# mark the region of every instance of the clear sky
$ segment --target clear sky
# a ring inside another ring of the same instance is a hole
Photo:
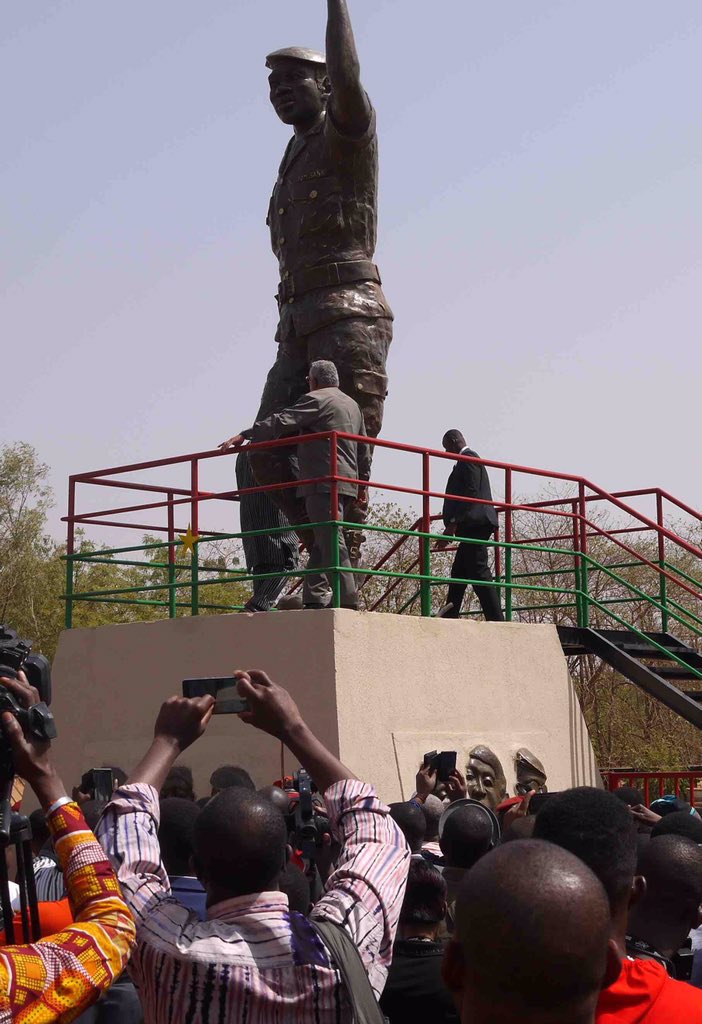
[[[377,258],[396,319],[384,436],[437,447],[446,427],[462,426],[472,444],[487,457],[582,473],[610,489],[658,484],[700,507],[700,301],[702,296],[701,101],[702,4],[697,0],[439,0],[354,0],[351,5],[366,86],[378,111],[381,148],[380,241]],[[3,4],[0,32],[0,87],[5,98],[0,176],[0,325],[3,352],[0,438],[30,441],[50,467],[61,514],[68,473],[209,448],[252,421],[266,373],[274,358],[276,268],[264,222],[271,186],[289,134],[268,105],[264,54],[295,42],[323,48],[326,7],[322,0],[121,0],[17,0]],[[409,475],[384,459],[383,477]]]

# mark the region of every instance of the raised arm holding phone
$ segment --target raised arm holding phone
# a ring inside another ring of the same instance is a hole
[[[178,755],[203,735],[216,708],[213,694],[195,698],[171,697],[158,713],[152,744],[125,786],[115,793],[97,830],[115,865],[125,896],[137,920],[137,947],[129,969],[139,988],[147,1021],[173,1024],[191,1019],[187,1014],[196,1006],[204,1022],[281,1016],[303,1022],[351,1022],[352,1014],[339,969],[308,919],[289,910],[287,897],[279,891],[279,876],[287,857],[287,831],[282,813],[263,795],[240,788],[223,790],[209,802],[195,822],[194,868],[207,894],[207,920],[203,922],[172,898],[157,839],[159,816],[158,790]],[[370,786],[361,782],[320,741],[305,722],[291,695],[261,671],[235,671],[238,693],[249,707],[238,715],[242,722],[282,740],[322,790],[331,826],[341,848],[324,893],[309,916],[312,921],[331,922],[342,928],[356,945],[373,988],[379,995],[388,970],[409,862],[405,840]]]

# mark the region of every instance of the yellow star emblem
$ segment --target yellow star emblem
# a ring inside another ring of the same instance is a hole
[[[183,535],[179,535],[179,538],[183,546],[183,556],[189,552],[194,555],[195,551],[194,546],[199,540],[198,536],[193,534],[190,523],[189,522],[187,532]]]

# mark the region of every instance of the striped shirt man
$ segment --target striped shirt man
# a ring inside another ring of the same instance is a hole
[[[127,901],[137,920],[137,947],[129,968],[141,996],[146,1024],[215,1024],[238,1021],[254,1024],[351,1024],[352,1012],[341,977],[323,943],[304,916],[289,910],[287,897],[279,891],[240,896],[208,907],[208,919],[202,922],[174,899],[161,859],[157,836],[159,817],[158,793],[150,786],[138,783],[124,786],[115,793],[98,827],[99,838],[115,865]],[[325,804],[335,835],[342,845],[336,866],[310,917],[342,925],[355,942],[377,996],[382,992],[392,955],[392,947],[404,893],[409,862],[407,843],[372,787],[355,779],[334,783],[325,793]]]

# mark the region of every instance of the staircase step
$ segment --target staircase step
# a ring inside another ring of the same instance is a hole
[[[660,666],[650,666],[654,672],[661,677],[667,679],[700,679],[699,675],[693,670],[679,665],[662,665]]]

